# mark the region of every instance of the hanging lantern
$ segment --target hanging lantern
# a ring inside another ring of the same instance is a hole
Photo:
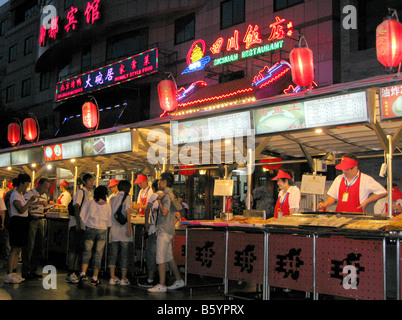
[[[269,170],[273,170],[281,168],[282,164],[274,164],[272,165],[263,165],[263,168]],[[261,163],[278,162],[283,161],[283,159],[281,158],[272,158],[268,159],[263,159],[262,158]]]
[[[304,36],[302,36],[299,41],[295,48],[291,51],[289,56],[290,60],[290,63],[292,67],[291,71],[292,75],[292,79],[294,83],[301,87],[306,87],[311,85],[314,80],[314,66],[313,53],[311,49],[309,49],[306,41]],[[302,39],[304,39],[306,43],[305,45],[300,44]]]
[[[99,110],[96,104],[90,101],[83,103],[82,110],[82,119],[84,126],[91,130],[95,129],[95,132],[99,124]]]
[[[20,143],[21,138],[21,134],[20,133],[21,129],[19,124],[14,122],[15,123],[10,123],[8,126],[8,140],[13,147]]]
[[[160,116],[163,116],[166,112],[170,112],[175,110],[177,108],[178,104],[176,94],[176,86],[173,81],[169,80],[162,80],[158,85],[158,91],[160,106],[164,111],[164,113]]]
[[[23,122],[23,130],[24,138],[29,141],[32,142],[38,137],[38,132],[37,123],[35,119],[33,118],[26,118]]]
[[[196,170],[181,170],[183,171],[179,171],[179,174],[186,176],[194,175],[196,172]],[[186,166],[179,166],[179,169],[185,169],[194,168],[194,166],[192,165],[188,165]]]
[[[394,72],[402,61],[402,23],[399,22],[394,9],[389,9],[390,11],[394,10],[393,14],[386,17],[382,23],[377,27],[376,32],[376,48],[377,58],[380,63],[390,72]]]

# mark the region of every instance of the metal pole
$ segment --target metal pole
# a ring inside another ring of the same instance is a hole
[[[252,167],[254,159],[253,160],[252,154],[252,150],[250,147],[247,151],[247,195],[247,210],[251,210],[251,199],[252,181]]]
[[[392,186],[393,182],[392,175],[392,155],[393,151],[392,146],[392,137],[391,135],[387,135],[387,136],[389,143],[389,151],[387,155],[387,180],[388,200],[388,212],[389,218],[392,218],[392,191]]]
[[[74,181],[74,194],[75,194],[77,190],[77,186],[78,172],[78,168],[79,167],[75,166]]]
[[[97,164],[97,168],[96,179],[96,187],[100,186],[99,185],[100,171],[100,166],[101,165]]]

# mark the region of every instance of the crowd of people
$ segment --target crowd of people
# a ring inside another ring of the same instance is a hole
[[[131,217],[134,210],[138,210],[139,215],[145,215],[145,229],[147,241],[146,250],[146,259],[149,278],[140,285],[149,288],[148,292],[164,292],[184,287],[184,283],[173,258],[173,239],[175,232],[175,223],[180,217],[181,205],[171,191],[175,179],[172,173],[164,172],[158,180],[154,180],[151,188],[147,176],[139,174],[134,182],[141,188],[137,200],[134,204],[129,193],[133,185],[127,180],[110,179],[108,186],[101,185],[95,188],[95,178],[90,174],[84,174],[82,178],[82,186],[72,197],[68,189],[71,185],[65,180],[59,185],[61,193],[56,201],[49,200],[47,195],[51,182],[46,178],[39,179],[33,188],[28,190],[32,180],[28,174],[21,174],[7,185],[8,189],[3,198],[0,197],[0,229],[3,239],[0,245],[2,255],[7,261],[7,269],[4,282],[15,284],[30,279],[43,277],[36,272],[43,258],[44,225],[45,221],[43,213],[48,206],[60,206],[68,209],[70,202],[73,206],[73,212],[70,216],[69,222],[67,267],[69,271],[65,279],[72,284],[88,282],[87,271],[92,258],[93,270],[90,284],[95,286],[100,283],[99,276],[106,241],[110,241],[110,253],[108,261],[110,276],[109,285],[130,286],[127,276],[129,257],[129,246],[133,239],[131,224]],[[173,272],[176,281],[169,287],[166,283],[167,264]],[[16,272],[20,254],[22,259],[21,276]],[[116,275],[116,266],[118,260],[121,273],[121,280]],[[155,281],[158,273],[159,282]]]

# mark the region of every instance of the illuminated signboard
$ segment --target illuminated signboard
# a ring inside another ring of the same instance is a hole
[[[86,139],[82,139],[82,156],[93,156],[100,155],[117,153],[128,152],[132,151],[132,141],[131,130],[126,132],[118,133],[109,135],[93,137]]]
[[[256,134],[274,133],[326,126],[342,125],[368,122],[367,99],[366,92],[358,92],[354,93],[329,97],[308,101],[262,108],[254,110],[254,126]]]
[[[17,151],[11,153],[11,164],[14,165],[23,165],[33,163],[42,163],[42,149],[40,148],[31,148],[29,149],[25,149]]]
[[[227,54],[222,57],[211,58],[210,56],[204,56],[206,53],[206,45],[205,41],[200,39],[195,41],[188,52],[186,61],[188,66],[181,74],[202,70],[213,58],[213,65],[216,66],[261,54],[280,49],[283,47],[285,37],[291,37],[294,32],[293,22],[276,16],[275,21],[268,26],[271,29],[270,36],[266,39],[261,38],[260,27],[257,25],[249,25],[244,35],[240,35],[239,30],[234,30],[233,35],[227,38],[220,37],[210,46],[209,51],[214,56],[221,54],[225,49]],[[245,50],[239,53],[241,45],[244,45]],[[268,40],[271,43],[263,44],[263,40]],[[256,45],[259,46],[251,48]]]
[[[171,121],[172,142],[174,145],[198,142],[240,137],[251,135],[251,119],[249,111],[235,113],[199,119],[180,121]]]
[[[62,26],[60,26],[60,17],[55,15],[52,9],[47,8],[48,12],[44,12],[45,16],[43,17],[43,21],[48,21],[48,26],[42,24],[40,28],[39,35],[39,45],[42,47],[46,46],[46,37],[55,40],[61,37]],[[91,2],[87,2],[85,9],[83,13],[85,20],[87,24],[94,24],[96,20],[100,19],[100,12],[99,8],[100,4],[100,0],[94,0]],[[72,30],[76,30],[79,22],[77,17],[80,16],[81,13],[77,7],[71,6],[66,15],[66,22],[64,26],[64,30],[68,33]],[[53,6],[46,6],[44,9],[47,7],[51,7],[55,9]]]
[[[11,153],[3,153],[5,154],[0,154],[0,167],[7,167],[11,165]]]
[[[395,86],[385,87],[379,89],[380,103],[380,112],[382,120],[388,120],[402,117],[402,85],[393,85]]]
[[[56,102],[58,102],[82,94],[84,94],[103,89],[128,81],[154,73],[158,71],[158,48],[154,48],[139,54],[135,55],[125,59],[89,72],[58,82],[56,86]]]
[[[62,160],[77,158],[82,157],[82,152],[81,141],[72,141],[74,142],[62,143],[58,144],[44,147],[44,155],[45,161],[49,161]]]

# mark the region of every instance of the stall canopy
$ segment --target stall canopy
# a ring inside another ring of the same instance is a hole
[[[185,140],[174,142],[177,137],[170,131],[173,126],[182,123],[205,119],[213,119],[218,123],[233,115],[248,113],[255,133],[255,158],[256,162],[264,158],[281,155],[294,160],[312,157],[325,157],[329,154],[375,152],[389,151],[388,136],[391,136],[393,141],[393,151],[401,147],[402,115],[389,120],[384,117],[380,109],[379,88],[397,86],[402,82],[402,78],[397,75],[386,75],[349,83],[339,84],[313,90],[308,92],[278,96],[249,103],[239,104],[222,109],[196,112],[179,116],[159,118],[100,130],[94,134],[89,132],[40,142],[38,144],[20,147],[18,150],[37,148],[44,150],[46,146],[119,132],[132,131],[132,147],[130,151],[107,154],[95,154],[88,157],[77,157],[73,163],[71,159],[52,161],[52,165],[67,168],[73,173],[76,166],[79,174],[83,172],[112,171],[118,169],[123,170],[128,174],[132,172],[143,172],[154,175],[157,168],[170,168],[190,162],[205,167],[205,159],[210,159],[209,164],[219,167],[225,160],[225,154],[232,152],[234,162],[247,154],[247,138],[243,137],[243,146],[232,143],[226,144],[224,139],[219,139],[214,145],[220,144],[221,154],[213,154],[213,141],[209,142],[209,151],[204,140],[193,141],[193,151],[198,148],[197,159],[186,157],[190,152]],[[366,99],[367,103],[367,114],[365,119],[356,118],[353,122],[353,115],[341,115],[341,119],[349,119],[347,123],[326,123],[321,127],[297,127],[297,123],[289,130],[276,131],[262,130],[254,127],[260,111],[265,109],[293,105],[298,106],[304,103],[305,108],[312,101],[321,108],[325,108],[325,103],[337,101],[339,97],[346,97],[346,101],[351,109]],[[10,180],[19,173],[37,171],[37,176],[46,172],[46,164],[43,160],[34,170],[29,163],[18,165],[7,165],[1,158],[7,153],[14,153],[14,148],[0,150],[0,175],[2,179]],[[161,143],[161,137],[156,137],[154,132],[163,132],[166,143]],[[157,155],[158,163],[150,162],[150,154]],[[321,134],[314,131],[318,128],[322,128]],[[363,97],[359,96],[362,92],[366,94]],[[229,127],[231,122],[224,122]],[[354,94],[358,95],[355,99]]]

